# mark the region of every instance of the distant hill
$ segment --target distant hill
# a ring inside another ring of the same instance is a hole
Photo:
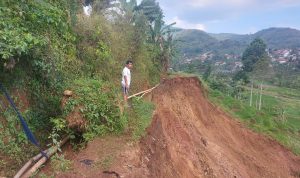
[[[178,47],[183,54],[191,55],[196,54],[198,54],[215,49],[217,46],[219,42],[217,39],[211,36],[207,33],[203,31],[199,30],[193,30],[189,29],[187,30],[182,30],[175,33],[175,38],[177,41]]]
[[[258,37],[263,39],[265,41],[269,48],[275,49],[290,48],[300,48],[300,31],[295,29],[287,28],[268,28],[260,31],[254,34],[249,35],[242,35],[227,33],[214,34],[205,32],[200,30],[187,30],[183,29],[176,31],[175,38],[178,42],[178,47],[182,54],[184,54],[187,56],[193,56],[198,55],[205,52],[211,51],[221,55],[226,53],[231,54],[241,54],[252,40]]]
[[[212,33],[208,33],[210,36],[220,41],[231,39],[238,38],[241,36],[244,37],[244,35],[240,35],[231,33],[220,33],[216,34]]]
[[[300,31],[295,29],[287,28],[271,28],[263,30],[262,30],[258,32],[253,35],[255,37],[259,37],[263,39],[267,44],[269,48],[299,48],[300,46]]]

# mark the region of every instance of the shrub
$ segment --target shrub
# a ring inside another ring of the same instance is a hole
[[[86,79],[84,78],[82,79],[75,80],[72,86],[69,87],[75,92],[75,96],[68,101],[65,107],[64,112],[65,116],[69,113],[76,107],[80,107],[80,112],[86,121],[87,122],[85,126],[86,131],[83,135],[86,140],[91,140],[96,136],[103,135],[106,133],[117,133],[121,131],[124,127],[125,122],[123,117],[121,117],[120,109],[117,105],[117,90],[110,83],[99,80],[93,79]]]

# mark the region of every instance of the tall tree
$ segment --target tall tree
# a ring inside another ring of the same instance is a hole
[[[209,64],[206,69],[204,73],[203,78],[206,82],[211,74],[212,70],[212,66],[213,65]]]
[[[153,44],[158,48],[159,48],[161,53],[160,57],[160,61],[163,67],[163,70],[166,71],[169,67],[169,62],[173,53],[174,53],[173,37],[171,27],[176,23],[173,23],[168,25],[167,26],[163,20],[163,14],[162,10],[156,0],[143,0],[139,6],[137,6],[136,10],[143,13],[146,17],[148,21],[149,31],[149,42]]]
[[[255,39],[254,39],[244,52],[242,56],[243,70],[243,71],[248,72],[252,72],[256,63],[261,59],[266,58],[267,54],[266,49],[267,46],[266,45],[262,39],[257,38]]]
[[[249,82],[249,78],[252,82],[252,88],[253,86],[253,80],[261,82],[260,83],[260,94],[258,108],[260,111],[262,104],[262,99],[263,81],[264,81],[269,78],[273,75],[273,72],[272,67],[270,63],[270,59],[266,51],[267,46],[262,39],[257,38],[253,41],[252,41],[243,54],[242,59],[243,66],[242,71],[239,71],[234,78],[235,80],[239,80],[241,79],[245,81],[245,82]],[[252,104],[252,89],[251,87],[250,102],[250,107]]]
[[[234,78],[234,80],[244,80],[245,82],[249,82],[249,75],[254,69],[258,61],[268,58],[268,55],[266,51],[266,45],[262,39],[257,38],[255,39],[254,39],[246,49],[243,54],[242,57],[242,61],[243,65],[242,70],[237,73]]]

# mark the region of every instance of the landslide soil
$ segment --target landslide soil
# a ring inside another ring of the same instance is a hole
[[[204,177],[260,178],[264,177],[277,178],[300,177],[300,158],[296,156],[287,149],[275,141],[265,136],[253,132],[212,104],[207,99],[204,91],[199,80],[193,77],[187,78],[182,78],[179,77],[163,81],[159,87],[152,93],[152,101],[156,104],[156,108],[151,125],[148,127],[146,136],[137,143],[132,141],[129,136],[110,136],[106,138],[100,138],[90,142],[86,148],[78,153],[69,154],[69,158],[72,159],[72,170],[61,173],[55,173],[55,177],[118,177],[133,177],[174,178],[181,177],[185,178]],[[92,160],[92,165],[88,166],[81,160]],[[102,173],[109,170],[110,174]],[[45,172],[51,172],[51,169]]]

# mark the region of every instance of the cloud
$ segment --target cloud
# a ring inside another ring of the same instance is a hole
[[[219,13],[226,11],[226,12],[231,11],[238,13],[241,13],[245,11],[262,10],[271,9],[275,9],[287,7],[299,6],[300,5],[300,1],[298,0],[242,0],[183,0],[185,1],[179,0],[157,0],[163,8],[169,11],[173,10],[179,13],[181,12],[194,11],[196,10],[201,11],[206,11],[210,10],[215,11],[219,11]]]
[[[277,3],[287,5],[299,5],[300,4],[299,0],[276,0]]]
[[[231,9],[240,8],[262,8],[267,6],[270,7],[277,7],[290,6],[299,5],[300,1],[298,0],[263,0],[265,1],[259,0],[187,0],[183,1],[179,0],[174,0],[173,2],[178,4],[182,7],[186,6],[185,7],[189,6],[191,8],[216,8],[220,9],[225,8],[233,8]]]
[[[183,0],[157,0],[162,8],[165,16],[165,21],[170,22],[176,21],[178,27],[185,28],[190,28],[222,32],[223,31],[229,32],[233,31],[241,33],[248,32],[246,33],[253,32],[258,29],[274,26],[276,23],[289,22],[289,24],[298,24],[296,19],[299,19],[300,14],[297,10],[300,6],[300,0]],[[287,17],[289,13],[292,16]]]
[[[224,1],[216,0],[186,0],[185,3],[191,7],[196,8],[216,7],[235,7],[243,7],[248,6],[248,5],[253,3],[253,0],[222,0]]]
[[[175,26],[180,28],[187,29],[193,29],[204,30],[202,31],[206,30],[206,28],[204,24],[198,23],[190,23],[186,21],[179,19],[177,16],[167,22],[167,24],[171,24],[170,23],[176,22],[176,25]]]

